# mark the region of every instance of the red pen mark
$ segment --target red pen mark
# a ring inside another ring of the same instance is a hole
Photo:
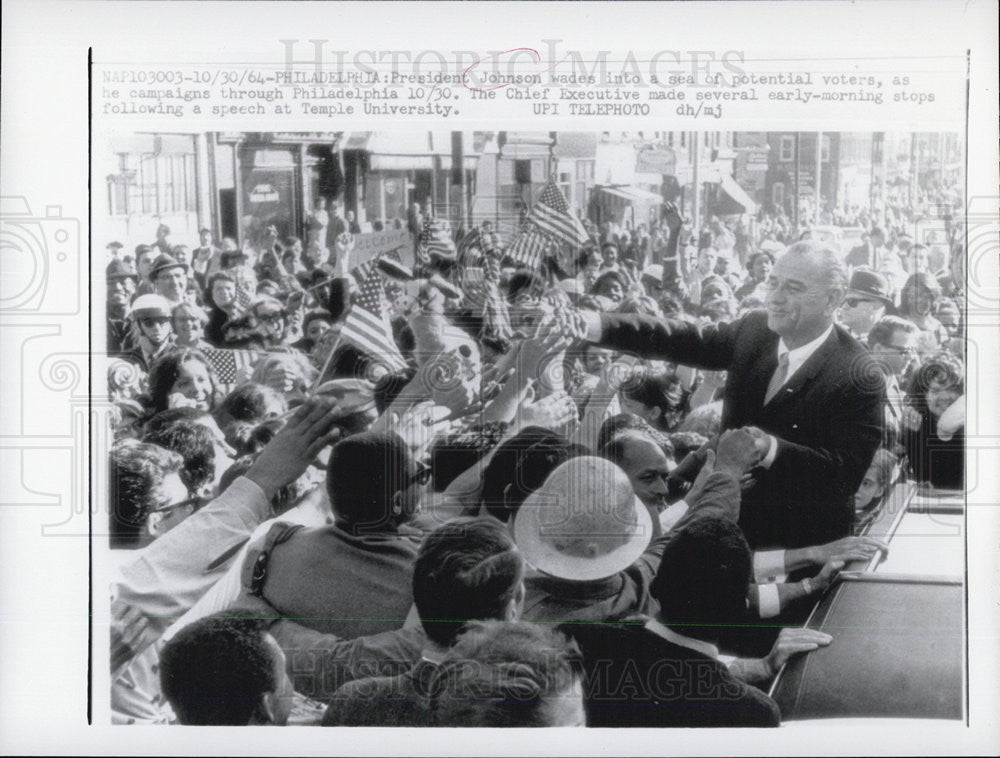
[[[541,57],[538,51],[533,48],[523,47],[515,48],[482,58],[472,63],[463,71],[462,78],[462,85],[466,88],[472,91],[485,92],[503,88],[510,86],[513,82],[508,82],[485,88],[470,87],[466,82],[467,74],[475,67],[481,63],[490,59],[513,52],[526,51],[531,52],[534,56],[537,62],[541,62]],[[546,68],[536,72],[531,73],[539,75],[551,71],[569,56],[568,52],[558,61]]]

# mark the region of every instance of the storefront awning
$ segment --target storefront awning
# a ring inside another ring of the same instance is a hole
[[[730,176],[722,173],[720,184],[724,194],[720,199],[718,211],[721,215],[748,214],[756,214],[759,206],[753,201],[742,187]],[[734,208],[732,211],[727,208]]]
[[[450,132],[443,131],[421,132],[350,132],[342,142],[342,149],[363,150],[370,154],[369,165],[372,170],[431,170],[437,167],[443,170],[450,170],[452,166],[452,149]],[[463,133],[463,163],[465,168],[472,170],[477,167],[478,155],[473,152],[472,133]]]
[[[619,203],[632,204],[640,203],[651,204],[658,204],[663,202],[663,198],[658,194],[641,188],[628,185],[618,186],[599,187],[595,188],[601,193],[609,196]]]

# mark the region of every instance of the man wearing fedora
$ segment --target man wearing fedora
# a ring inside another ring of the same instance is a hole
[[[111,241],[106,246],[107,251],[108,249],[107,258],[109,263],[116,260],[122,260],[123,257],[121,251],[123,247],[122,243],[118,241]]]
[[[867,340],[868,335],[875,323],[885,315],[887,310],[892,308],[893,301],[887,280],[883,275],[867,268],[858,268],[852,274],[846,294],[839,313],[839,322],[858,340],[863,343]]]
[[[173,306],[186,301],[188,288],[188,265],[179,262],[169,254],[164,253],[156,258],[150,272],[150,279],[156,287],[156,293],[168,300]]]
[[[138,274],[131,264],[116,259],[111,261],[106,269],[107,299],[106,308],[107,322],[106,347],[108,355],[114,355],[123,351],[126,342],[128,318],[131,310],[131,303],[138,281]]]

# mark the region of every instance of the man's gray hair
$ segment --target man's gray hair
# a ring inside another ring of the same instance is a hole
[[[785,255],[793,254],[811,257],[817,261],[821,267],[822,279],[829,289],[838,289],[843,292],[847,290],[849,282],[847,273],[841,261],[841,257],[834,249],[829,246],[813,240],[802,240],[789,245],[785,251]]]

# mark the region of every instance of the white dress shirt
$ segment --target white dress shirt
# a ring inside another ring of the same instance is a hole
[[[820,336],[806,344],[794,349],[789,349],[782,338],[778,342],[777,355],[780,362],[782,356],[787,354],[788,368],[785,379],[781,386],[787,385],[789,381],[808,359],[829,337],[833,330],[832,322]],[[768,468],[772,465],[777,452],[777,441],[775,437],[769,435],[769,451],[761,463],[764,468]]]

